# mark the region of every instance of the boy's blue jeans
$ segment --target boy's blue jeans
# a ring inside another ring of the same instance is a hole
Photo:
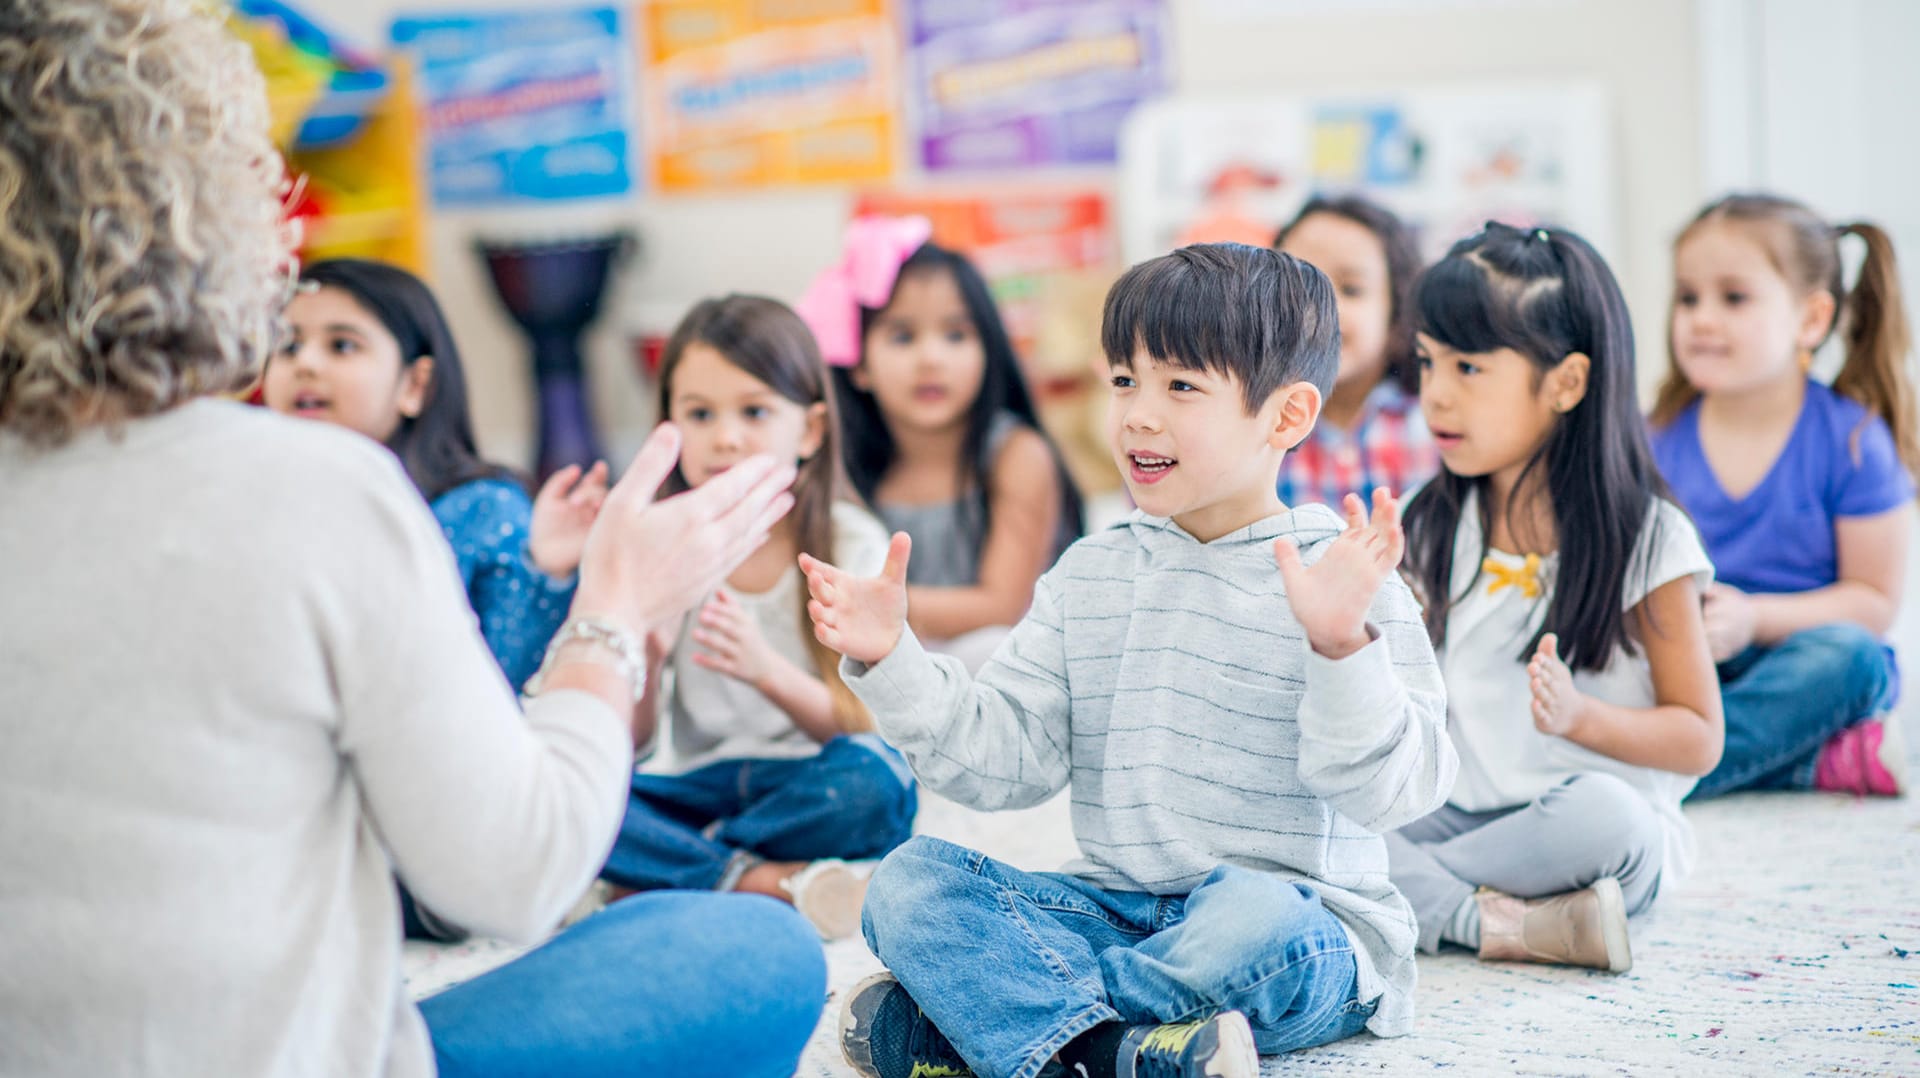
[[[1811,790],[1819,754],[1828,737],[1857,722],[1890,709],[1898,697],[1899,679],[1893,656],[1884,641],[1856,625],[1834,624],[1796,633],[1771,649],[1750,648],[1719,666],[1725,722],[1725,745],[1719,765],[1699,782],[1688,798],[1698,800],[1740,790]]]
[[[862,859],[883,856],[909,837],[918,802],[911,774],[901,755],[873,734],[837,736],[810,759],[721,761],[681,775],[635,774],[623,825],[602,874],[609,881],[635,889],[728,890],[746,868],[760,861],[809,861],[826,858]]]
[[[1260,1050],[1268,1054],[1330,1042],[1358,1033],[1372,1015],[1377,1002],[1357,1000],[1356,968],[1350,937],[1311,889],[1262,873],[1224,864],[1185,897],[1103,890],[1071,876],[1023,872],[957,845],[920,835],[883,860],[872,878],[863,917],[865,940],[981,1078],[1034,1078],[1064,1044],[1098,1024],[1116,1019],[1130,1025],[1187,1021],[1234,1008],[1247,1014]]]
[[[583,1078],[670,1075],[682,1078],[780,1078],[791,1075],[822,1011],[827,969],[817,932],[793,909],[765,896],[666,893],[635,896],[615,903],[512,962],[420,1003],[442,1078],[497,1078],[556,1075]]]

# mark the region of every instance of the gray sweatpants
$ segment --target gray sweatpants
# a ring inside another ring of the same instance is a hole
[[[1392,881],[1411,903],[1418,920],[1420,949],[1435,954],[1443,940],[1477,948],[1479,932],[1478,908],[1471,896],[1482,885],[1525,899],[1582,889],[1607,876],[1618,879],[1629,915],[1648,908],[1657,892],[1663,860],[1662,825],[1642,795],[1619,778],[1603,773],[1582,773],[1567,779],[1530,804],[1485,812],[1469,812],[1448,804],[1386,837]]]

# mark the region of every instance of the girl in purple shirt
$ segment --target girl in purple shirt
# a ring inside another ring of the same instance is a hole
[[[1716,566],[1718,580],[1705,597],[1704,616],[1723,686],[1727,741],[1721,762],[1693,791],[1696,799],[1740,789],[1820,789],[1897,796],[1905,787],[1905,756],[1897,719],[1889,713],[1898,694],[1898,671],[1884,637],[1895,617],[1905,564],[1920,440],[1915,437],[1914,392],[1904,369],[1910,345],[1891,243],[1873,224],[1828,225],[1802,204],[1769,195],[1733,195],[1707,206],[1677,240],[1670,342],[1676,362],[1653,413],[1655,455],[1675,496],[1693,516]],[[1839,328],[1846,360],[1830,387],[1810,377],[1813,352]],[[1867,256],[1853,291],[1844,289],[1838,239],[1846,234],[1864,240]]]

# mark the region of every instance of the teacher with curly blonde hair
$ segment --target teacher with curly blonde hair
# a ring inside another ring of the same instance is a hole
[[[403,986],[394,875],[437,911],[479,932],[531,942],[548,934],[599,870],[620,821],[633,762],[646,636],[713,589],[790,507],[791,466],[762,458],[683,496],[653,501],[679,450],[670,427],[649,442],[608,497],[588,539],[576,598],[523,714],[468,614],[445,538],[393,459],[370,440],[216,399],[251,379],[269,350],[292,265],[280,204],[287,180],[268,136],[263,80],[212,5],[181,0],[9,0],[0,6],[0,692],[0,1074],[405,1076],[440,1074],[788,1075],[822,1008],[826,974],[817,938],[792,910],[757,896],[662,894],[621,901],[505,967],[414,1006]]]

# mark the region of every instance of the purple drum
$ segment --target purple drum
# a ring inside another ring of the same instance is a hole
[[[612,273],[637,244],[633,234],[625,231],[608,235],[553,242],[477,241],[476,245],[505,308],[530,339],[539,418],[537,468],[540,480],[571,463],[586,467],[604,455],[589,409],[581,343],[585,331],[598,315]]]

